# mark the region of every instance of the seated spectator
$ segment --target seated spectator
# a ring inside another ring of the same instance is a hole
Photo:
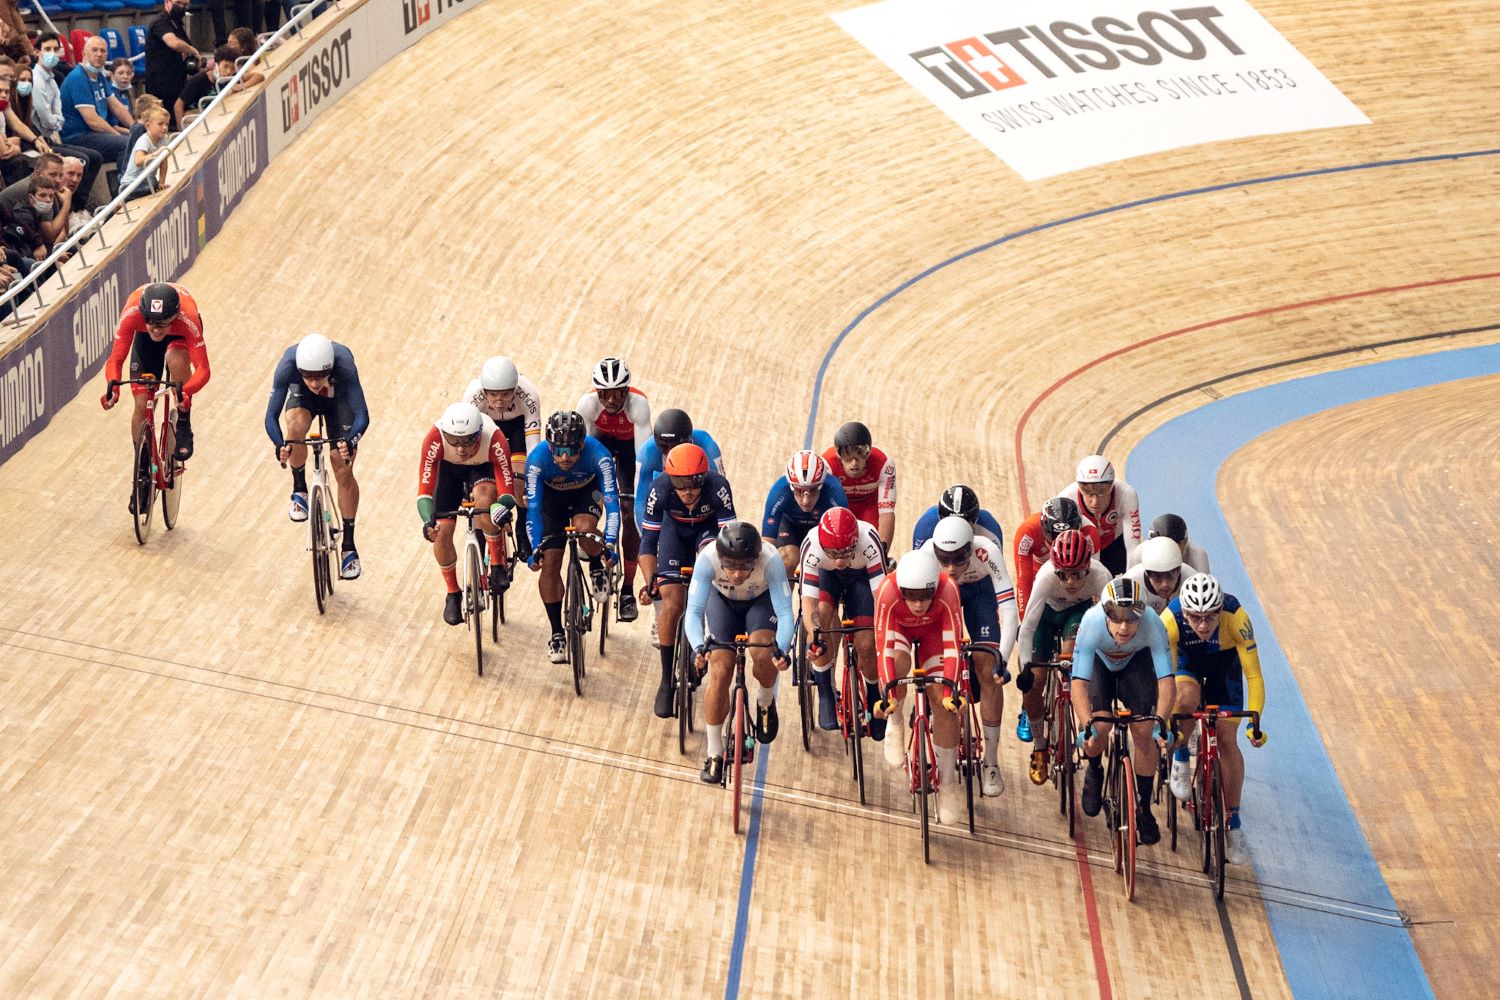
[[[8,105],[11,89],[16,73],[14,61],[8,56],[0,55],[0,107],[4,113],[0,120],[0,174],[7,185],[25,179],[31,172],[31,161],[24,156],[23,139],[13,131],[12,122],[16,120]]]
[[[141,120],[144,112],[150,108],[163,106],[158,98],[150,94],[143,94],[135,100],[132,112],[136,120],[127,137],[128,145],[126,150],[118,162],[119,172],[123,175],[130,165],[131,153],[136,143],[145,130]]]
[[[214,96],[222,84],[227,82],[235,73],[235,55],[233,49],[226,45],[215,49],[211,63],[202,72],[189,79],[184,86],[175,106],[176,119],[184,127],[199,114],[198,105],[202,98]],[[235,90],[243,89],[237,84]]]
[[[14,207],[0,208],[0,214],[7,215],[21,230],[12,242],[9,234],[3,234],[6,242],[23,255],[37,261],[45,259],[51,249],[41,231],[40,222],[55,205],[57,197],[57,184],[50,178],[43,175],[32,175],[27,202]]]
[[[145,111],[142,121],[146,131],[137,141],[132,151],[130,166],[120,179],[122,190],[146,171],[148,162],[165,143],[171,115],[163,108],[154,107]],[[163,157],[157,170],[154,182],[150,179],[138,186],[130,197],[141,197],[167,187],[169,158]]]
[[[34,160],[32,174],[0,190],[0,203],[13,209],[25,203],[29,196],[31,176],[39,175],[50,177],[56,183],[60,185],[64,170],[63,158],[58,154],[49,152],[38,157]]]
[[[159,98],[167,108],[173,109],[189,74],[186,60],[194,60],[194,73],[200,56],[196,49],[187,41],[188,35],[182,20],[189,0],[165,0],[163,14],[149,26],[145,56],[145,90]]]
[[[230,33],[229,44],[237,53],[236,63],[238,71],[241,60],[246,60],[256,52],[259,47],[259,42],[254,32],[245,27],[237,27]],[[261,84],[265,79],[264,74],[254,69],[248,69],[240,80],[244,86],[251,87]]]
[[[115,60],[110,64],[109,75],[112,94],[125,110],[123,120],[115,120],[112,115],[111,124],[124,125],[127,129],[136,123],[131,111],[133,100],[133,87],[134,71],[130,60],[122,57]]]
[[[111,112],[119,121],[129,114],[112,95],[105,68],[107,45],[101,37],[92,36],[83,45],[83,61],[69,75],[60,88],[64,122],[62,137],[66,143],[94,149],[107,160],[117,159],[125,147],[128,128],[108,123]]]
[[[76,156],[65,156],[63,160],[63,174],[60,189],[68,192],[73,210],[67,222],[64,235],[69,236],[83,227],[91,220],[92,214],[85,206],[87,195],[86,188],[81,195],[80,191],[85,172],[85,162]]]
[[[77,146],[68,146],[61,143],[60,134],[64,124],[59,81],[54,72],[62,68],[61,45],[58,34],[49,31],[39,34],[37,41],[39,63],[33,74],[32,113],[28,123],[44,144],[52,150],[66,156],[76,156],[85,162],[85,170],[82,188],[86,198],[92,192],[94,183],[103,162],[102,155],[93,149]],[[47,151],[38,146],[38,151]]]
[[[62,169],[61,158],[57,157],[57,165],[44,171],[32,173],[28,183],[27,199],[15,205],[12,210],[15,216],[34,230],[44,250],[36,259],[44,258],[59,241],[65,238],[68,219],[71,214],[71,192],[64,193],[61,185]]]

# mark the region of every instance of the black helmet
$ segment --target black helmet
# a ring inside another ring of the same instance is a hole
[[[725,525],[718,534],[715,545],[720,559],[747,561],[758,558],[762,550],[762,539],[754,525],[744,521],[734,521]]]
[[[861,447],[868,447],[872,445],[871,434],[867,426],[860,422],[850,421],[840,426],[834,437],[834,448],[839,451]]]
[[[656,444],[663,458],[675,445],[691,442],[694,428],[690,416],[682,409],[666,409],[658,415],[654,424],[653,433]]]
[[[578,450],[582,448],[586,432],[585,424],[581,415],[574,411],[556,411],[548,419],[545,432],[545,439],[550,446]]]
[[[175,286],[165,282],[155,282],[147,285],[143,288],[139,302],[140,311],[148,323],[164,323],[173,320],[180,311],[180,296]]]
[[[950,487],[944,491],[937,505],[942,516],[960,516],[972,523],[978,518],[979,502],[976,493],[966,485],[959,484]]]
[[[1176,514],[1167,513],[1159,515],[1152,521],[1148,538],[1153,538],[1161,536],[1168,537],[1180,545],[1187,537],[1187,526],[1185,520]]]
[[[1081,516],[1077,505],[1072,499],[1065,497],[1055,497],[1046,501],[1041,509],[1041,527],[1044,534],[1050,541],[1065,530],[1079,530],[1081,526]]]

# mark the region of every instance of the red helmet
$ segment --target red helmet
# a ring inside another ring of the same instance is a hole
[[[706,453],[702,447],[692,443],[683,443],[675,446],[667,453],[664,463],[664,472],[670,476],[691,476],[704,475],[708,472],[709,464]]]
[[[818,525],[818,540],[825,551],[836,551],[850,548],[856,544],[859,533],[858,521],[852,511],[844,507],[833,507],[823,514]]]
[[[1050,559],[1055,569],[1064,570],[1082,569],[1088,567],[1092,555],[1091,548],[1086,536],[1080,531],[1070,529],[1059,533],[1053,543],[1050,554]]]

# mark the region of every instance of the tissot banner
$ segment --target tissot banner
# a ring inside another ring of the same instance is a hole
[[[1369,123],[1369,119],[1244,0],[1215,0],[1210,4],[1151,7],[1146,0],[991,0],[887,0],[833,16],[837,23],[1028,181],[1130,157],[1223,139]]]

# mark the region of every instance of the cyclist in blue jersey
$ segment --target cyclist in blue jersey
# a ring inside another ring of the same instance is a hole
[[[308,489],[305,473],[307,446],[286,444],[286,439],[305,440],[315,415],[323,416],[333,448],[329,450],[330,462],[338,488],[337,504],[342,516],[340,579],[355,579],[361,575],[361,564],[355,544],[355,520],[359,505],[359,487],[352,469],[359,439],[369,426],[369,414],[352,353],[345,345],[334,343],[321,334],[310,334],[284,352],[274,371],[273,382],[265,416],[265,429],[275,448],[276,459],[284,466],[290,465],[293,485],[288,517],[298,523],[308,519]],[[285,419],[284,434],[279,418]]]
[[[767,496],[761,528],[761,535],[779,550],[787,577],[793,576],[799,564],[801,543],[810,530],[816,527],[823,513],[834,507],[848,507],[847,497],[840,482],[829,471],[826,462],[816,452],[805,450],[794,453],[788,463],[785,475],[773,485]]]
[[[694,428],[690,416],[681,409],[668,409],[661,412],[655,420],[652,438],[645,442],[637,452],[637,479],[634,508],[634,515],[639,528],[641,524],[647,495],[656,477],[662,473],[664,458],[677,444],[692,443],[702,448],[708,458],[711,471],[721,476],[727,476],[720,447],[706,431]]]
[[[578,543],[588,558],[592,585],[600,602],[607,596],[608,580],[603,558],[615,562],[621,515],[614,461],[605,445],[587,434],[583,417],[575,411],[556,411],[548,418],[544,441],[533,448],[526,461],[527,532],[532,549],[528,564],[533,570],[540,570],[539,591],[552,630],[547,652],[552,663],[567,662],[562,616],[564,589],[561,572],[565,528],[570,525],[581,530],[597,530],[600,516],[604,517],[605,546],[583,539]]]
[[[641,509],[644,513],[638,562],[646,582],[641,593],[643,601],[659,595],[658,648],[662,675],[653,710],[660,719],[673,716],[673,662],[677,625],[685,602],[686,586],[682,581],[683,569],[692,565],[700,548],[716,536],[721,527],[736,519],[731,487],[723,476],[710,471],[707,454],[695,442],[676,445],[667,455],[664,472],[654,478]]]
[[[945,489],[937,504],[927,510],[917,521],[913,531],[913,550],[920,548],[932,537],[934,529],[941,518],[948,516],[960,516],[970,523],[976,535],[985,537],[1003,548],[1003,531],[995,518],[986,510],[981,508],[976,492],[966,485],[958,484]]]
[[[1107,584],[1097,603],[1083,614],[1075,641],[1070,690],[1087,768],[1079,801],[1086,815],[1097,816],[1102,804],[1103,766],[1100,758],[1113,725],[1096,723],[1089,738],[1084,740],[1093,712],[1111,713],[1116,699],[1133,715],[1153,714],[1168,719],[1176,697],[1175,670],[1166,626],[1158,615],[1150,612],[1139,584],[1129,577],[1117,576]],[[1161,836],[1150,807],[1159,749],[1166,746],[1167,734],[1161,726],[1139,723],[1131,725],[1132,760],[1137,784],[1138,841],[1146,846],[1158,842]]]

